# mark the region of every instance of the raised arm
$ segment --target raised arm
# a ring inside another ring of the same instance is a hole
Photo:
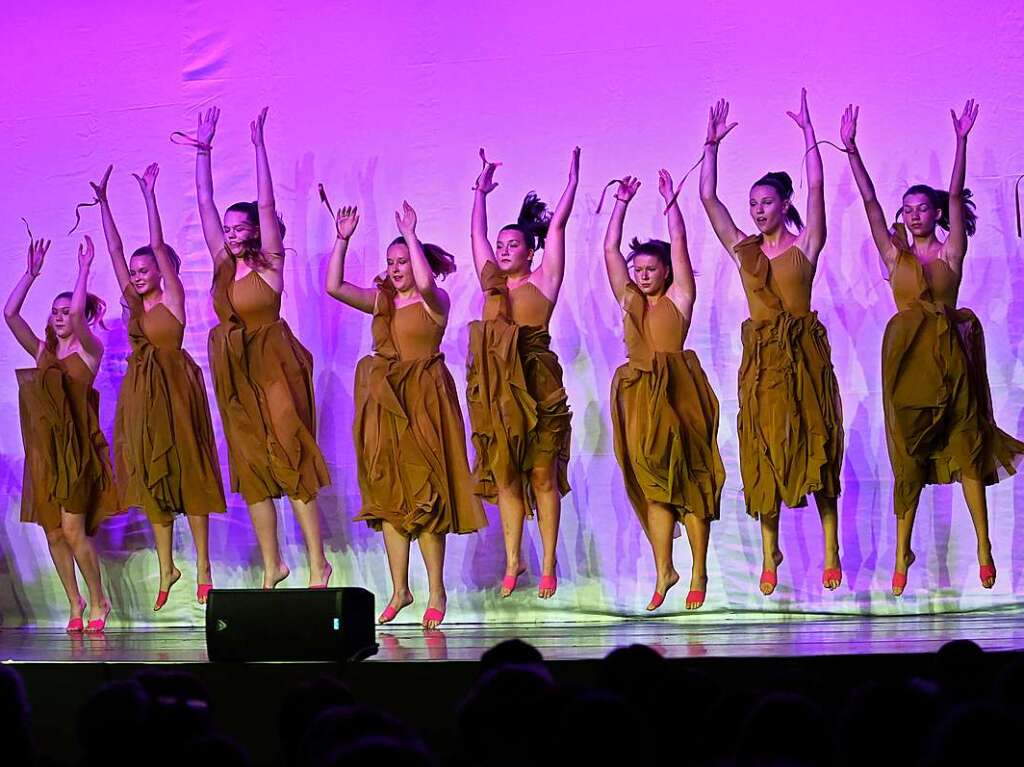
[[[229,258],[224,235],[223,223],[214,201],[212,170],[212,144],[220,114],[218,108],[212,107],[204,113],[199,113],[197,131],[196,177],[197,198],[203,235],[216,267],[224,259]]]
[[[859,106],[848,105],[843,115],[841,125],[841,138],[848,155],[853,175],[864,204],[873,241],[886,269],[886,275],[892,271],[894,255],[891,244],[889,227],[882,208],[877,199],[873,183],[864,164],[856,142],[857,123],[859,115]]]
[[[733,247],[745,236],[737,227],[730,213],[717,194],[718,148],[720,142],[738,123],[727,123],[729,104],[723,99],[710,109],[707,133],[700,176],[700,192],[701,200],[716,235],[733,261],[738,263]]]
[[[803,241],[801,249],[811,263],[815,264],[825,243],[827,237],[824,197],[824,180],[822,159],[817,143],[807,104],[806,89],[802,87],[800,113],[794,113],[790,111],[786,112],[802,130],[805,142],[805,160],[808,188],[806,225],[800,236]]]
[[[417,215],[408,202],[403,202],[402,212],[395,211],[396,226],[406,242],[410,256],[410,263],[416,287],[432,317],[442,326],[446,324],[451,302],[446,292],[437,287],[435,278],[422,246],[416,234]]]
[[[108,182],[114,166],[109,165],[99,183],[90,182],[100,207],[102,226],[113,269],[120,289],[123,293],[130,281],[130,275],[124,252],[122,241],[113,218],[107,194]]]
[[[670,238],[670,254],[673,277],[673,283],[669,289],[668,294],[682,314],[689,319],[696,297],[696,286],[689,254],[684,220],[678,202],[671,175],[666,169],[660,169],[659,174],[659,191],[668,207],[667,213]]]
[[[349,241],[359,221],[357,207],[342,207],[337,210],[336,227],[337,236],[329,259],[325,283],[326,292],[337,300],[361,311],[373,314],[377,290],[359,287],[344,280],[345,262]]]
[[[949,191],[949,209],[948,214],[950,227],[949,235],[944,246],[946,261],[959,274],[967,248],[967,233],[965,221],[964,186],[965,188],[967,138],[977,118],[979,106],[971,99],[966,102],[962,115],[958,118],[954,110],[950,110],[953,121],[956,137],[955,157]]]
[[[162,277],[163,287],[162,301],[176,318],[184,325],[186,318],[184,287],[163,236],[162,226],[155,194],[155,185],[159,172],[159,164],[153,163],[148,166],[142,175],[133,174],[139,183],[146,205],[149,231],[150,245]]]
[[[471,241],[474,264],[478,278],[481,278],[484,268],[488,262],[495,263],[494,250],[488,236],[486,198],[498,185],[493,179],[494,173],[497,167],[498,163],[490,163],[485,160],[483,169],[479,175],[474,186],[474,199],[471,222]],[[481,156],[484,156],[481,148]]]
[[[565,265],[565,229],[574,205],[578,182],[580,149],[577,145],[572,152],[567,184],[550,220],[545,240],[543,260],[537,274],[542,292],[552,300],[557,297],[564,277]]]
[[[46,253],[50,246],[50,241],[40,239],[29,243],[26,271],[15,286],[5,305],[4,313],[6,322],[18,342],[34,359],[38,356],[41,342],[29,325],[21,315],[21,309],[29,290],[40,273]]]
[[[270,271],[280,280],[283,265],[284,247],[277,213],[269,162],[264,139],[264,128],[268,110],[266,106],[251,124],[251,136],[256,152],[257,184],[257,199],[262,249],[270,259],[271,267]]]
[[[617,302],[621,305],[625,296],[626,287],[629,282],[628,268],[621,248],[624,221],[628,205],[642,184],[638,179],[626,175],[620,182],[615,194],[615,203],[609,221],[604,240],[604,259],[610,286]]]
[[[69,318],[72,332],[87,355],[93,360],[94,364],[90,366],[95,370],[103,354],[103,346],[93,332],[86,318],[86,310],[88,298],[88,279],[95,252],[93,242],[89,236],[85,234],[85,245],[80,244],[78,250],[79,269],[71,300]]]

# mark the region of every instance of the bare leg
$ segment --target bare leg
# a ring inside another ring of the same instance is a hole
[[[189,515],[187,519],[193,538],[196,554],[197,576],[197,584],[213,584],[209,554],[209,517],[205,515]],[[199,601],[205,604],[205,598]]]
[[[446,538],[443,534],[429,533],[422,533],[418,539],[420,549],[427,571],[430,594],[429,595],[428,608],[433,608],[445,613],[447,600],[443,577]],[[430,629],[436,628],[438,621],[424,622],[424,627]]]
[[[521,563],[521,549],[524,523],[526,516],[526,508],[521,484],[517,482],[511,485],[498,488],[498,500],[499,512],[502,524],[506,556],[505,577],[516,577],[522,574],[526,569]],[[503,585],[501,592],[503,599],[511,594],[511,590],[506,590]]]
[[[782,562],[784,558],[778,544],[780,515],[777,513],[771,516],[763,514],[759,517],[762,535],[763,557],[763,570],[776,574],[778,567]],[[761,592],[765,595],[771,595],[775,589],[775,585],[761,582],[760,587]]]
[[[173,524],[152,524],[159,563],[160,577],[159,590],[168,592],[181,577],[181,573],[173,562]],[[154,606],[154,610],[160,610],[163,604],[158,596]]]
[[[309,586],[326,586],[331,574],[331,568],[325,557],[320,525],[320,521],[317,504],[315,499],[305,502],[295,499],[291,499],[292,508],[298,520],[302,531],[308,554],[310,577]]]
[[[989,536],[987,502],[985,487],[978,479],[962,479],[962,485],[963,493],[973,522],[977,538],[977,553],[979,565],[987,565],[994,566],[991,549],[991,542]],[[983,588],[993,588],[996,579],[994,575],[981,581]]]
[[[388,522],[383,522],[383,533],[393,588],[393,592],[389,605],[396,613],[414,601],[408,582],[408,575],[410,542],[407,537]],[[393,615],[386,620],[380,620],[379,623],[387,623],[394,619]]]
[[[91,541],[87,536],[85,530],[85,515],[69,513],[62,509],[61,514],[61,527],[76,562],[84,577],[89,593],[89,620],[99,620],[105,618],[110,606],[103,588],[102,579],[98,558]]]
[[[272,589],[289,575],[289,569],[282,561],[278,540],[276,508],[272,499],[267,499],[248,506],[250,516],[252,520],[260,549],[264,569],[263,584],[263,589]]]
[[[656,609],[669,590],[678,582],[679,576],[674,567],[672,555],[673,551],[673,541],[672,537],[676,518],[674,513],[670,507],[662,503],[647,501],[645,532],[651,545],[655,563],[657,576],[655,591],[657,596],[653,596],[646,609],[651,612]]]
[[[555,481],[553,465],[536,466],[531,470],[530,481],[537,503],[538,524],[543,545],[542,575],[555,576],[557,542],[560,520],[560,495]],[[538,596],[543,599],[550,598],[554,593],[554,589],[539,589]]]
[[[692,560],[690,592],[703,594],[707,587],[707,573],[706,569],[710,532],[710,520],[700,517],[693,513],[686,513],[683,520],[692,554]],[[685,608],[693,610],[702,606],[704,598],[689,600],[689,594]]]
[[[47,542],[52,560],[69,602],[71,619],[81,618],[83,611],[83,602],[77,581],[75,570],[74,556],[61,528],[57,528],[47,533]]]
[[[824,536],[824,569],[831,570],[841,570],[841,564],[839,554],[837,498],[815,493],[815,499],[817,508],[822,524]],[[837,579],[830,578],[822,582],[828,590],[835,590],[841,583],[841,577]]]
[[[905,575],[916,559],[911,547],[912,532],[916,516],[917,507],[915,503],[914,508],[907,509],[902,517],[897,517],[897,547],[894,571],[894,582],[897,575]],[[898,586],[894,583],[892,590],[893,596],[900,596],[904,590],[904,586]]]

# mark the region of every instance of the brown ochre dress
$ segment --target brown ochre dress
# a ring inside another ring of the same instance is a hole
[[[841,402],[826,329],[810,306],[814,267],[795,244],[769,260],[762,248],[762,235],[750,236],[734,246],[751,317],[743,322],[741,330],[743,353],[738,379],[739,397],[738,432],[740,466],[747,513],[756,518],[778,515],[781,503],[792,509],[807,506],[806,495],[817,492],[826,497],[839,497],[844,439]]]
[[[19,389],[19,406],[25,457],[21,513],[21,522],[37,523],[48,533],[61,527],[61,509],[69,513],[85,515],[86,534],[93,535],[105,519],[119,511],[113,478],[108,444],[99,424],[99,396],[93,385],[95,374],[77,352],[59,360],[56,354],[56,338],[48,327],[46,341],[41,345],[36,368],[16,370]]]
[[[628,362],[617,369],[611,387],[612,420],[615,453],[623,474],[628,497],[646,531],[648,501],[670,506],[680,522],[688,512],[707,520],[718,519],[725,471],[717,443],[719,404],[695,353],[682,349],[690,323],[665,294],[652,305],[632,281],[627,284],[623,301],[625,340]]]
[[[147,310],[135,288],[130,285],[124,290],[129,310],[128,334],[132,350],[119,395],[115,425],[115,471],[121,508],[140,507],[153,524],[170,525],[177,514],[206,515],[225,512],[225,500],[209,406],[202,372],[182,345],[185,327],[162,302]]]
[[[439,347],[445,330],[430,316],[422,301],[395,308],[396,291],[389,279],[379,280],[372,322],[373,354],[360,359],[355,373],[355,414],[353,430],[363,508],[355,518],[380,531],[385,521],[411,540],[421,533],[441,534],[474,532],[487,524],[479,499],[475,496],[467,458],[465,428],[454,382]]]
[[[911,251],[903,224],[897,226],[891,239],[896,256],[889,279],[898,311],[886,326],[882,347],[883,397],[887,443],[894,477],[894,511],[900,517],[915,509],[925,484],[944,484],[968,478],[990,485],[1013,473],[1024,452],[1024,444],[999,429],[994,420],[986,363],[984,335],[981,323],[969,308],[956,309],[960,278],[941,258],[924,264]]]
[[[215,272],[212,291],[214,308],[220,322],[209,333],[209,356],[216,396],[228,445],[231,491],[240,493],[248,505],[283,496],[306,503],[315,498],[319,490],[330,483],[327,467],[315,437],[316,419],[313,383],[313,359],[280,316],[281,296],[255,270],[236,280],[234,258],[223,258]]]
[[[570,491],[567,473],[571,435],[571,416],[559,361],[550,347],[551,339],[547,327],[555,305],[529,282],[509,290],[506,276],[490,261],[480,274],[485,300],[482,320],[471,322],[467,371],[467,402],[475,452],[474,477],[476,494],[486,500],[496,504],[498,486],[522,482],[529,514],[536,507],[529,472],[536,466],[551,468],[558,492],[563,496]]]

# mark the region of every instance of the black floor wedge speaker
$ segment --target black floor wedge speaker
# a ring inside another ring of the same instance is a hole
[[[373,594],[363,588],[346,588],[320,589],[213,589],[209,594],[206,613],[206,640],[209,660],[214,662],[285,661],[344,661],[361,660],[376,653]]]

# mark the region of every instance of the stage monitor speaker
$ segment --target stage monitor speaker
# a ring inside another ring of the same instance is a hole
[[[337,661],[360,660],[376,653],[373,594],[365,589],[344,587],[323,589],[213,589],[209,594],[206,612],[206,636],[209,661]]]

